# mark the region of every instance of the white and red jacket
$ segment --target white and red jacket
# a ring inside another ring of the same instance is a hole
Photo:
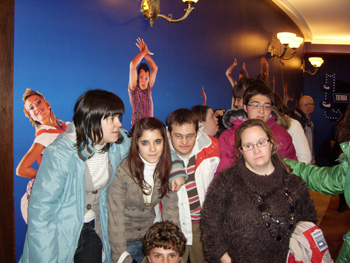
[[[217,139],[206,134],[200,129],[197,134],[196,142],[191,154],[188,158],[193,157],[191,156],[196,155],[195,173],[195,179],[200,202],[202,207],[204,201],[205,195],[210,184],[214,177],[217,168],[220,161],[219,152],[219,145]],[[180,221],[181,229],[187,239],[187,245],[192,245],[192,226],[189,202],[186,187],[182,186],[177,193],[178,193]],[[173,148],[170,139],[169,138],[169,143],[172,150]],[[183,160],[180,155],[179,158]]]

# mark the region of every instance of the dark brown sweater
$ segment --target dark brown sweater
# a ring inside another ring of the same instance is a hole
[[[288,251],[289,237],[293,231],[289,231],[290,205],[285,194],[285,186],[287,187],[293,202],[295,218],[295,223],[299,221],[306,221],[317,222],[314,204],[309,195],[308,190],[303,180],[294,175],[288,175],[279,163],[273,160],[275,168],[274,172],[267,176],[257,175],[246,168],[243,159],[237,161],[235,165],[221,173],[211,184],[208,190],[203,208],[201,225],[204,253],[208,262],[219,262],[224,253],[228,252],[234,263],[241,262],[285,262]],[[284,223],[279,225],[272,223],[269,229],[265,225],[262,214],[258,207],[257,194],[261,195],[267,211],[275,218]],[[283,236],[282,241],[275,240],[278,235]]]

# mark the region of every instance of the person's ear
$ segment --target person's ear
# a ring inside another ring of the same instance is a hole
[[[247,105],[244,104],[243,107],[245,112],[247,113]]]
[[[151,260],[150,256],[147,256],[148,262],[151,263],[152,263]]]

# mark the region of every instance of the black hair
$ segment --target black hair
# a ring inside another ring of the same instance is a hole
[[[269,98],[271,102],[271,105],[274,105],[274,98],[272,90],[267,86],[266,85],[261,83],[255,82],[251,87],[247,88],[243,95],[244,105],[247,105],[252,97],[257,95],[261,95],[265,96]]]
[[[113,93],[102,89],[98,89],[94,90],[90,90],[81,95],[78,99],[74,107],[74,111],[73,122],[75,126],[77,139],[76,146],[79,150],[83,148],[89,143],[89,138],[92,142],[92,146],[97,144],[103,139],[103,132],[101,124],[101,120],[109,117],[120,116],[124,113],[124,104],[120,97]],[[108,143],[101,151],[106,151],[110,148],[110,143]]]
[[[150,71],[148,65],[145,63],[140,63],[138,68],[137,71],[138,76],[142,68],[145,72],[149,72]]]
[[[234,86],[232,90],[232,94],[233,98],[243,98],[243,95],[246,89],[250,87],[256,83],[258,81],[254,78],[248,78],[244,77],[240,79]]]

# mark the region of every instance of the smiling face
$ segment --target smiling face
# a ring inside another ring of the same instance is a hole
[[[139,153],[143,159],[150,163],[157,163],[159,160],[163,152],[164,146],[164,139],[161,134],[161,132],[157,129],[153,130],[145,130],[143,131],[141,136],[138,140],[137,142],[138,148]]]
[[[119,132],[120,127],[121,129],[122,124],[119,119],[119,115],[114,115],[116,116],[111,116],[101,120],[101,124],[103,135],[102,140],[97,144],[111,143],[115,142],[118,140]]]
[[[202,131],[211,136],[215,136],[219,129],[218,122],[218,120],[213,111],[211,108],[209,108],[206,113],[206,121],[202,121],[203,126],[204,124],[204,128],[205,129]]]
[[[248,105],[270,105],[271,107],[271,100],[266,96],[258,94],[258,95],[253,96],[249,101],[247,105],[244,105],[244,109],[247,113],[248,119],[260,119],[266,122],[269,118],[271,114],[271,109],[264,109],[264,107],[259,107],[258,109],[254,109],[253,107]]]
[[[269,171],[273,170],[273,166],[271,160],[272,150],[273,146],[269,141],[264,147],[262,142],[269,139],[265,131],[259,126],[254,126],[247,128],[242,132],[241,137],[241,146],[253,145],[253,149],[248,151],[242,149],[240,150],[243,155],[245,160],[245,164],[248,169],[258,174],[265,174]],[[261,145],[255,145],[259,143]]]
[[[143,90],[147,89],[149,81],[150,76],[150,72],[148,70],[146,73],[144,69],[141,69],[138,75],[138,79],[139,87]]]
[[[165,250],[164,248],[160,247],[155,247],[150,251],[150,255],[148,256],[147,257],[150,263],[175,263],[180,262],[180,257],[179,253],[174,250],[170,249]]]
[[[173,124],[171,133],[170,135],[172,144],[177,154],[178,154],[182,157],[188,157],[191,153],[196,141],[196,135],[197,135],[196,131],[195,126],[193,123],[189,124],[190,123],[186,123],[182,125]]]
[[[29,114],[32,119],[43,124],[49,124],[50,122],[50,115],[51,111],[49,106],[44,100],[44,99],[37,95],[32,95],[25,100],[24,106],[26,110]]]

